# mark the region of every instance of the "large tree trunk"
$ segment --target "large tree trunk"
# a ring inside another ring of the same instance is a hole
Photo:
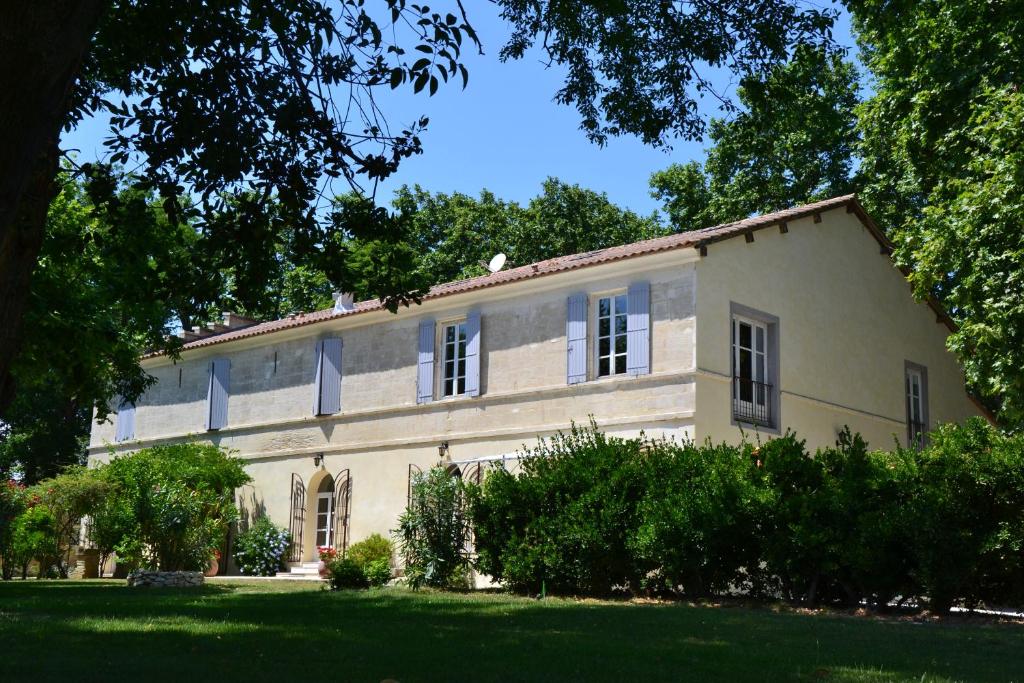
[[[108,4],[106,0],[26,0],[0,3],[0,410],[5,409],[14,396],[10,368],[19,348],[31,277],[43,239],[48,206],[55,194],[55,177],[58,169],[59,133],[67,117],[70,95],[100,16]]]

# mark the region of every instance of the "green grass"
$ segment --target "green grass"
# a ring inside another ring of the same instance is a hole
[[[644,605],[550,599],[541,601],[498,595],[457,595],[389,589],[364,592],[327,592],[314,584],[220,583],[193,590],[128,589],[122,581],[17,581],[0,583],[0,680],[5,681],[373,681],[447,681],[584,680],[639,681],[662,680],[731,681],[999,681],[1024,680],[1024,626],[1013,624],[924,623],[776,612],[768,609],[694,607],[685,605]]]

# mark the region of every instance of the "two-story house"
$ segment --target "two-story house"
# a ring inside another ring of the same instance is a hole
[[[831,444],[845,424],[877,447],[917,440],[937,422],[958,421],[983,412],[965,393],[961,369],[944,344],[952,323],[934,304],[915,302],[903,274],[891,263],[889,243],[851,195],[712,228],[545,261],[432,288],[421,304],[390,314],[376,300],[353,304],[341,299],[337,308],[229,330],[186,343],[179,361],[158,354],[142,360],[157,382],[134,406],[123,406],[112,422],[94,425],[89,451],[91,461],[150,445],[199,437],[238,451],[254,481],[239,499],[246,512],[263,511],[297,537],[295,561],[314,559],[317,545],[342,546],[376,532],[388,534],[406,504],[409,473],[447,459],[466,471],[591,417],[610,434],[738,441],[743,433],[766,437],[792,428],[813,447]]]

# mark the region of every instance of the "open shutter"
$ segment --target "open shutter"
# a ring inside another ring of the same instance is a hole
[[[587,316],[588,298],[586,294],[580,293],[569,296],[566,334],[567,338],[567,384],[573,384],[586,381],[587,371]]]
[[[217,359],[210,362],[209,369],[209,380],[207,410],[207,430],[217,430],[227,426],[227,417],[229,382],[229,374],[230,362],[226,359]]]
[[[315,347],[314,393],[312,412],[314,416],[321,415],[320,405],[322,393],[323,363],[323,341],[317,341]]]
[[[650,373],[650,285],[646,282],[632,284],[628,289],[627,300],[627,374],[634,376]]]
[[[466,383],[465,392],[467,396],[478,396],[480,392],[480,349],[481,317],[479,311],[472,311],[467,316],[466,325],[467,341],[465,358],[466,362]]]
[[[120,442],[128,441],[134,438],[135,426],[135,407],[132,403],[122,402],[118,408],[115,441]]]
[[[431,402],[433,398],[434,364],[435,323],[432,318],[421,322],[419,327],[418,346],[417,402],[422,403]]]
[[[326,415],[338,413],[341,409],[341,378],[342,340],[338,338],[327,338],[318,343],[316,383],[317,387],[315,415]]]

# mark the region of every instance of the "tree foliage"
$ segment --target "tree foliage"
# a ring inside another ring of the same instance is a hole
[[[773,67],[762,79],[747,77],[736,91],[742,109],[729,119],[713,119],[709,131],[710,145],[705,163],[676,164],[651,176],[652,195],[663,202],[672,228],[678,231],[698,229],[850,192],[853,187],[854,156],[857,140],[855,109],[859,101],[857,71],[840,52],[801,45],[787,63]]]
[[[397,211],[409,219],[409,236],[422,258],[420,267],[427,282],[435,284],[487,273],[481,262],[487,263],[492,256],[500,252],[507,255],[511,265],[523,265],[555,257],[638,241],[662,234],[663,230],[655,216],[644,217],[613,205],[605,195],[549,177],[543,184],[542,192],[525,206],[498,198],[491,192],[482,190],[478,199],[462,194],[429,193],[418,186],[399,188],[393,202]]]
[[[876,80],[875,94],[860,108],[859,124],[863,132],[864,198],[869,210],[881,221],[897,244],[897,259],[914,269],[912,281],[919,296],[937,296],[960,325],[950,342],[963,362],[971,385],[1000,409],[1001,417],[1010,425],[1024,422],[1024,296],[1024,243],[1021,236],[1021,196],[1024,189],[1024,156],[1020,155],[1022,114],[1020,87],[1024,62],[1024,8],[1013,2],[972,3],[946,0],[931,3],[858,1],[849,3],[867,65]]]
[[[829,33],[836,12],[797,2],[725,0],[680,3],[657,0],[634,0],[630,2],[562,2],[527,0],[499,0],[503,17],[512,24],[512,36],[501,52],[502,59],[520,59],[537,44],[550,62],[566,68],[565,83],[556,95],[556,102],[577,107],[581,117],[581,128],[592,141],[604,143],[609,136],[636,135],[649,145],[665,145],[674,137],[700,140],[706,125],[698,110],[698,99],[708,96],[718,99],[728,109],[732,103],[714,86],[712,74],[718,68],[738,77],[763,74],[786,58],[794,45],[822,41]]]

